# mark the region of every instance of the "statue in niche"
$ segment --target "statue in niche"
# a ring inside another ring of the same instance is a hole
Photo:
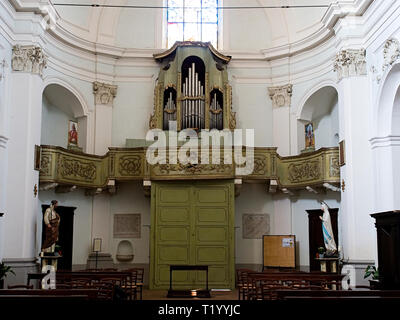
[[[305,148],[308,149],[314,149],[315,147],[315,139],[313,125],[312,123],[309,123],[305,125]]]
[[[322,200],[321,205],[321,209],[324,211],[323,216],[319,216],[322,222],[322,229],[325,247],[326,251],[325,255],[328,257],[332,257],[336,255],[337,253],[337,248],[336,243],[334,237],[328,205],[324,202]]]
[[[49,254],[53,254],[55,250],[55,245],[58,240],[59,232],[60,218],[59,214],[55,210],[58,205],[58,200],[52,200],[50,207],[46,210],[44,214],[45,234],[45,238],[42,247],[42,252]]]
[[[68,145],[72,145],[77,146],[78,144],[78,140],[77,123],[74,121],[69,121],[68,141]]]

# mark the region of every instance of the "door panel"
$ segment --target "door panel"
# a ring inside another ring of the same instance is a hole
[[[151,239],[150,288],[159,289],[169,288],[169,265],[209,265],[209,288],[234,288],[234,205],[233,181],[220,181],[208,182],[156,182],[152,183],[152,214]],[[173,287],[176,289],[205,287],[205,272],[197,271],[173,271]]]

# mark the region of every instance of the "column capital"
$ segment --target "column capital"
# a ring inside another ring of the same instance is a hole
[[[278,107],[289,106],[290,108],[291,103],[291,99],[293,91],[293,85],[289,84],[284,86],[270,87],[268,89],[269,95],[273,103],[273,107]]]
[[[41,47],[32,45],[25,46],[17,45],[13,47],[12,52],[11,65],[13,71],[26,72],[43,76],[43,69],[47,67],[47,57],[44,53]]]
[[[338,82],[345,78],[351,77],[362,76],[367,75],[366,60],[366,49],[347,49],[345,50],[341,50],[336,56],[334,64],[334,71],[337,72]]]
[[[95,103],[96,105],[100,104],[105,105],[112,105],[113,101],[117,94],[117,86],[99,82],[95,81],[94,83],[93,81],[93,92],[95,96]]]

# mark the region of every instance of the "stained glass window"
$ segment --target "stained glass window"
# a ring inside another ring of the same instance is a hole
[[[219,19],[218,0],[167,0],[167,47],[172,46],[177,41],[201,41],[206,42],[210,41],[218,49],[218,23]]]

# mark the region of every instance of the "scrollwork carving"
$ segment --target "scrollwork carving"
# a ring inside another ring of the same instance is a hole
[[[339,157],[335,156],[331,156],[333,157],[330,157],[330,168],[329,173],[330,177],[340,177],[340,172]]]
[[[141,157],[139,156],[124,156],[119,159],[119,172],[121,176],[132,176],[139,175],[141,174],[142,164]]]
[[[81,179],[87,182],[91,182],[95,180],[97,171],[95,164],[91,162],[87,162],[75,159],[69,159],[61,155],[58,161],[58,174],[63,178],[70,179],[74,179],[76,178]]]
[[[40,175],[47,176],[51,175],[52,166],[51,165],[51,155],[42,155],[41,158],[41,164],[40,171]]]
[[[290,182],[294,183],[303,182],[319,179],[321,175],[321,166],[319,161],[310,161],[305,163],[297,164],[290,164],[288,168],[288,178]]]
[[[209,164],[205,165],[199,164],[185,164],[180,163],[176,164],[162,164],[156,165],[154,169],[162,175],[194,175],[217,174],[226,174],[230,173],[232,169],[232,165],[222,164]]]
[[[267,165],[265,157],[255,157],[254,160],[254,166],[253,175],[266,175],[267,173]]]

